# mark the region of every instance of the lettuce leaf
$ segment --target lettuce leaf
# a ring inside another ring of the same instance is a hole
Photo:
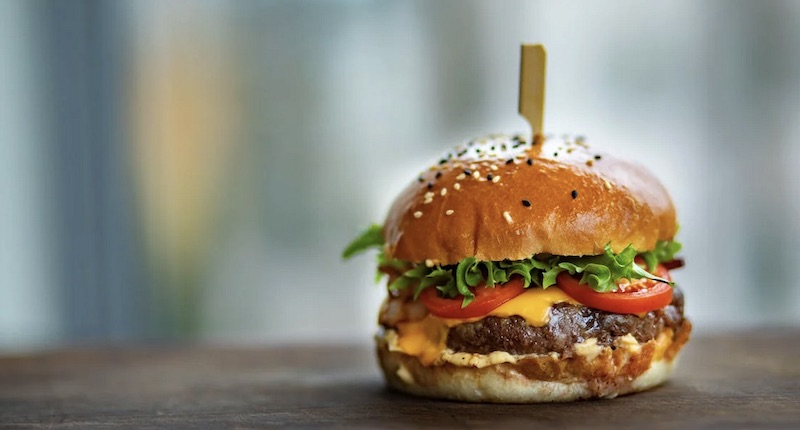
[[[342,255],[345,259],[372,248],[379,248],[378,261],[379,270],[377,280],[388,269],[398,274],[387,287],[391,290],[401,290],[413,287],[415,300],[425,288],[435,287],[443,297],[454,298],[462,297],[462,309],[474,300],[474,293],[469,289],[482,284],[489,288],[505,283],[514,276],[521,278],[526,289],[533,285],[544,289],[555,284],[558,274],[565,271],[572,275],[581,275],[580,283],[589,285],[594,290],[600,292],[617,291],[616,282],[621,279],[637,279],[646,278],[666,283],[670,282],[652,274],[657,264],[673,260],[675,255],[681,248],[681,244],[675,241],[658,241],[654,249],[640,254],[630,245],[615,255],[609,244],[605,245],[603,254],[591,256],[561,256],[535,255],[525,260],[481,261],[473,257],[466,258],[453,265],[434,265],[430,267],[425,264],[387,258],[383,250],[384,240],[381,226],[372,225],[347,246]],[[642,257],[648,266],[647,271],[633,261],[637,256]]]
[[[645,260],[649,271],[654,271],[657,264],[673,260],[676,253],[681,250],[682,246],[678,241],[669,241],[659,240],[653,250],[645,252],[639,255]]]
[[[645,278],[667,283],[670,283],[665,279],[654,276],[633,262],[638,252],[630,245],[618,254],[614,254],[609,245],[605,245],[604,254],[595,256],[581,257],[566,257],[557,264],[558,268],[565,270],[572,275],[582,274],[579,284],[587,284],[597,292],[609,292],[617,290],[616,281],[620,279],[636,279]]]
[[[385,242],[383,235],[383,230],[382,226],[376,224],[372,224],[349,244],[344,250],[342,254],[342,259],[348,259],[355,255],[372,248],[382,248]]]

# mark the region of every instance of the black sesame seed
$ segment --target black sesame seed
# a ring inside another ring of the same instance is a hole
[[[435,176],[436,179],[438,179],[442,176],[442,172],[440,171],[438,171]]]
[[[601,155],[595,155],[594,158],[596,160],[600,160],[602,158]]]
[[[532,206],[531,205],[530,201],[522,199],[524,200],[521,201],[523,206],[528,207]]]
[[[530,167],[533,163],[533,160],[530,158],[528,158],[526,162]]]
[[[508,159],[505,164],[512,164],[514,161],[514,159]]]
[[[473,173],[468,169],[464,169],[463,172],[465,175],[469,176]]]
[[[573,199],[576,199],[578,195],[578,194],[577,190],[572,190],[571,195]]]
[[[558,156],[558,152],[554,152],[553,156],[556,157]]]
[[[465,149],[463,150],[458,152],[457,155],[460,157],[466,154],[467,152],[467,150]]]
[[[420,183],[424,182],[424,180],[421,176],[417,179]]]
[[[427,185],[427,187],[429,190],[433,188],[433,183],[429,182]]]
[[[495,151],[496,149],[497,148],[493,145],[490,147],[491,151]]]
[[[442,165],[446,163],[447,161],[447,159],[443,159],[445,158],[441,159],[439,162],[439,165]]]
[[[493,179],[493,175],[492,174],[488,174],[487,176],[487,180],[491,181]]]

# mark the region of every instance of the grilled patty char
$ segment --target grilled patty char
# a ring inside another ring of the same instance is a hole
[[[529,325],[524,318],[517,316],[506,318],[490,316],[476,322],[458,325],[450,329],[447,340],[447,346],[457,352],[486,354],[496,351],[503,351],[513,354],[545,354],[554,352],[571,357],[573,344],[597,337],[598,345],[610,345],[619,337],[631,334],[641,343],[654,339],[666,326],[675,330],[683,323],[684,298],[681,291],[675,286],[672,302],[664,308],[646,313],[643,317],[636,315],[611,313],[583,306],[560,303],[551,307],[549,325],[537,327]]]

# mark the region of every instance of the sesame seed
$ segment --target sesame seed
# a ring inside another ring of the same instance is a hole
[[[613,189],[612,188],[611,183],[607,180],[605,180],[605,187],[609,190]]]
[[[429,189],[432,189],[433,187],[433,183],[429,182],[427,185],[428,190]]]
[[[500,178],[499,174],[498,176],[495,176],[492,180],[493,183],[495,183],[499,182]]]
[[[509,165],[507,164],[512,164],[514,161],[513,157],[512,159],[508,159],[505,163],[505,164]]]
[[[442,196],[445,196],[447,193],[447,188],[442,188],[440,192],[441,197]]]
[[[453,188],[460,191],[461,187],[460,183],[456,183],[458,182],[454,183]]]
[[[434,193],[429,191],[425,193],[424,196],[425,199],[432,199],[434,197]]]
[[[601,158],[601,155],[595,155],[594,158],[596,160],[601,160],[602,156]]]
[[[422,213],[421,211],[417,211],[413,213],[413,216],[418,219],[422,217]]]
[[[553,156],[556,157],[558,156],[558,152],[554,152]]]
[[[527,164],[527,165],[531,166],[533,164],[533,160],[530,158],[528,158],[526,162]]]
[[[473,172],[468,169],[464,169],[463,171],[463,175],[464,174],[468,176],[472,174],[472,173]]]
[[[434,264],[432,260],[430,259],[426,259],[425,262],[426,267],[430,267],[429,268],[433,267]]]
[[[458,180],[462,180],[465,179],[466,175],[464,173],[460,173],[462,174],[457,175],[456,179]]]
[[[424,183],[424,180],[421,176],[417,178],[418,182],[422,183],[423,181]]]
[[[508,211],[504,211],[503,214],[503,216],[505,219],[509,224],[513,223],[513,220],[509,212]]]
[[[442,176],[442,172],[440,171],[436,173],[435,178],[438,179]]]
[[[474,163],[469,166],[471,170],[472,169],[474,170],[477,169],[478,169],[478,165]]]
[[[493,179],[493,175],[492,174],[488,174],[487,176],[487,180],[491,180],[490,181]]]
[[[438,164],[441,165],[445,164],[447,161],[447,159],[443,159],[445,158],[441,159],[440,159]]]
[[[452,215],[454,212],[454,210],[450,209],[448,210],[446,210],[445,214],[448,216]]]
[[[572,198],[575,199],[577,198],[578,194],[577,190],[572,190],[571,195]]]
[[[472,174],[473,177],[477,179],[478,178],[480,177],[480,173],[478,171],[474,171]]]
[[[490,164],[490,169],[497,172],[498,168],[496,164],[492,164],[491,166]]]
[[[528,207],[532,206],[531,205],[530,201],[524,199],[521,201],[523,206]]]

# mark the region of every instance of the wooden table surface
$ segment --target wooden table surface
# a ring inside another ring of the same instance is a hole
[[[240,428],[275,427],[398,428],[412,427],[505,428],[621,428],[626,427],[667,428],[800,428],[800,329],[783,329],[693,338],[685,351],[673,381],[652,391],[615,399],[557,404],[523,405],[480,405],[413,398],[385,389],[369,346],[300,346],[257,348],[163,346],[61,350],[37,355],[0,358],[0,428],[107,428],[113,426],[136,428]]]

